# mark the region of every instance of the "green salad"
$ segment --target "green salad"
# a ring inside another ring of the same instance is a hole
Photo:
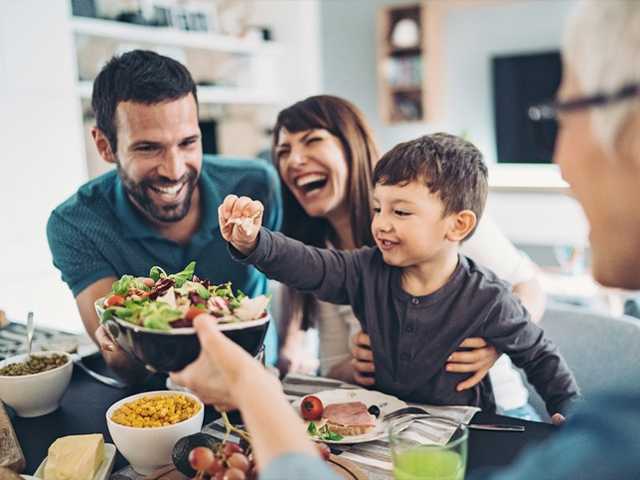
[[[149,277],[135,277],[131,275],[124,275],[113,283],[111,293],[101,301],[103,322],[115,317],[147,328],[166,331],[176,328],[192,327],[194,318],[203,313],[208,313],[218,318],[221,323],[257,320],[266,316],[269,297],[264,295],[249,299],[240,289],[234,293],[230,282],[214,286],[207,280],[200,279],[194,274],[196,263],[191,261],[181,272],[169,274],[157,266],[150,268]]]

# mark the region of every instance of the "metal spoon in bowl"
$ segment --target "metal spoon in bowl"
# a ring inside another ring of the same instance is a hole
[[[26,347],[27,357],[31,356],[32,343],[35,327],[34,323],[33,312],[29,311],[27,319],[27,329],[26,333],[27,339]]]

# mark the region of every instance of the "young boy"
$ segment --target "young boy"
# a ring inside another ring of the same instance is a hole
[[[529,315],[506,283],[458,252],[460,243],[472,235],[483,211],[488,191],[487,170],[479,150],[466,140],[440,132],[397,145],[378,162],[373,173],[373,195],[374,211],[371,229],[377,245],[350,252],[313,248],[261,227],[262,204],[245,197],[228,196],[219,209],[222,236],[232,245],[231,252],[241,262],[254,265],[269,277],[333,303],[351,305],[363,328],[370,336],[376,371],[376,388],[405,400],[422,403],[472,405],[494,412],[495,405],[488,377],[473,389],[457,392],[456,387],[463,374],[445,372],[446,359],[466,337],[482,337],[499,351],[507,353],[516,365],[524,369],[529,380],[545,400],[548,412],[560,424],[570,404],[579,395],[576,382],[556,347],[544,337],[542,330],[529,320]]]

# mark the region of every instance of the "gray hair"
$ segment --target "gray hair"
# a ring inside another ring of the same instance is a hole
[[[629,84],[640,83],[640,0],[583,0],[577,7],[569,19],[565,35],[563,53],[565,65],[569,65],[576,76],[582,91],[586,95],[600,93],[612,93]],[[621,101],[605,107],[591,109],[592,122],[594,134],[606,150],[613,149],[629,114],[638,105],[636,99]]]

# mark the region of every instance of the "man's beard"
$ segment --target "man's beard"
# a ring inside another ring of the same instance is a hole
[[[155,221],[167,223],[176,222],[183,220],[190,210],[193,193],[196,187],[198,179],[198,172],[190,166],[186,173],[178,181],[173,181],[161,176],[143,178],[140,182],[135,182],[120,165],[117,161],[117,171],[127,193],[135,202],[142,212]],[[180,188],[187,189],[182,201],[171,204],[159,205],[154,202],[150,195],[149,191],[154,188],[165,189],[179,184],[185,184]]]

